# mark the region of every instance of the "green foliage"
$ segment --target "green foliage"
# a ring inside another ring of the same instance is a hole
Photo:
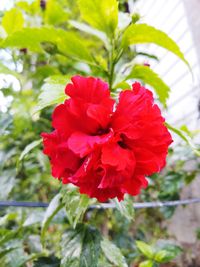
[[[167,123],[166,122],[166,126],[167,126],[169,130],[173,131],[175,133],[190,146],[194,153],[198,156],[200,156],[200,152],[193,143],[191,137],[187,135],[189,134],[180,129],[174,127]]]
[[[44,14],[44,19],[45,23],[53,25],[62,23],[66,22],[68,18],[68,14],[59,3],[58,1],[54,0],[48,0],[48,4],[47,2],[46,7]]]
[[[62,256],[61,267],[85,267],[89,266],[93,267],[97,267],[98,260],[100,253],[100,244],[101,238],[100,234],[97,229],[91,228],[90,226],[78,225],[76,229],[68,229],[62,238]]]
[[[151,86],[154,88],[158,96],[161,103],[166,107],[166,100],[168,99],[169,95],[170,89],[157,74],[148,67],[147,66],[135,65],[128,76],[127,75],[126,79],[138,79]]]
[[[162,47],[170,51],[180,58],[182,60],[189,66],[189,64],[178,46],[168,35],[161,31],[153,27],[146,24],[133,24],[128,27],[124,33],[122,41],[122,43],[124,46],[146,43],[153,43]]]
[[[101,236],[98,230],[92,227],[85,227],[84,231],[84,235],[82,241],[82,248],[80,256],[80,267],[85,267],[89,266],[93,267],[97,267],[98,260],[100,253],[100,246]]]
[[[17,217],[17,213],[9,213],[4,216],[0,218],[0,226],[1,226],[9,222],[10,221],[15,220]]]
[[[87,49],[85,45],[80,40],[76,33],[63,30],[51,27],[46,26],[38,28],[25,28],[20,31],[16,31],[5,39],[0,43],[0,47],[4,48],[7,47],[11,47],[26,48],[32,51],[37,52],[43,52],[41,44],[46,42],[54,44],[57,48],[59,53],[63,54],[66,56],[72,57],[76,59],[88,61],[92,61],[92,58]]]
[[[63,206],[61,199],[61,194],[57,194],[52,200],[49,205],[44,216],[44,218],[42,222],[42,226],[41,237],[42,242],[44,243],[45,234],[48,227],[50,223],[53,218]]]
[[[60,260],[57,258],[52,256],[48,257],[50,256],[46,257],[42,257],[38,258],[36,262],[35,262],[33,267],[42,267],[40,266],[45,267],[60,267]]]
[[[144,267],[157,266],[157,264],[170,262],[172,260],[178,256],[182,251],[178,246],[171,244],[165,244],[158,246],[160,245],[155,246],[151,246],[142,241],[136,241],[136,244],[138,248],[143,255],[148,258],[148,260],[141,262],[139,266]]]
[[[48,106],[53,105],[64,102],[67,96],[65,95],[64,90],[65,87],[68,79],[66,77],[62,76],[51,76],[47,78],[46,77],[45,82],[41,89],[41,92],[38,98],[38,103],[34,110],[34,112],[37,112],[43,109]]]
[[[147,258],[152,259],[154,256],[154,252],[153,248],[149,245],[142,241],[136,241],[136,244],[141,253],[147,257]]]
[[[118,23],[118,4],[116,0],[100,0],[102,1],[96,0],[92,0],[94,1],[88,0],[79,0],[79,6],[81,13],[82,18],[92,26],[102,31],[107,32],[108,36],[113,37],[116,28]]]
[[[36,211],[32,211],[32,213],[28,215],[28,216],[24,222],[23,223],[23,227],[26,227],[31,226],[37,223],[42,223],[43,219],[44,219],[44,215],[45,211],[35,210]]]
[[[67,217],[69,221],[70,224],[75,228],[78,222],[82,220],[85,213],[89,205],[89,204],[93,203],[91,202],[87,195],[80,195],[80,194],[75,187],[71,186],[68,186],[63,189],[62,190],[62,200],[65,206]]]
[[[146,260],[148,261],[144,261],[139,264],[139,267],[153,267],[154,264],[152,260]]]
[[[0,251],[0,260],[2,258],[7,254],[14,250],[16,248],[9,248],[7,249],[2,250],[4,251]]]
[[[93,35],[103,41],[107,48],[109,47],[109,45],[107,37],[105,33],[93,28],[88,25],[84,23],[82,23],[72,20],[69,21],[70,25],[71,25],[77,29],[84,32],[89,34],[92,35]]]
[[[129,221],[133,221],[134,219],[134,213],[133,198],[131,196],[127,195],[125,195],[124,200],[120,202],[116,199],[117,198],[113,199],[114,204],[115,202],[116,207],[125,218]]]
[[[178,256],[182,251],[182,249],[178,246],[171,244],[167,244],[163,246],[162,245],[161,250],[159,250],[155,255],[155,261],[159,263],[164,263],[169,262]]]
[[[125,259],[120,250],[116,245],[108,240],[109,239],[104,238],[101,242],[101,247],[103,251],[103,252],[108,260],[115,265],[119,267],[128,267],[128,266]]]
[[[19,158],[19,161],[21,161],[29,152],[40,144],[41,144],[41,140],[42,142],[41,138],[40,140],[33,141],[32,143],[28,144],[22,152]]]
[[[14,8],[6,12],[2,20],[2,25],[8,34],[12,34],[14,32],[21,30],[23,28],[24,20],[22,12],[19,11],[21,10]]]
[[[6,170],[2,172],[1,171],[0,178],[0,189],[1,187],[0,194],[0,199],[3,200],[7,199],[12,190],[15,185],[15,170],[13,169],[9,169],[11,170]]]

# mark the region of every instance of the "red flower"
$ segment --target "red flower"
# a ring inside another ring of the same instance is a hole
[[[70,98],[55,108],[52,118],[52,125],[55,130],[51,133],[42,133],[44,148],[44,153],[50,157],[52,169],[52,175],[57,178],[62,180],[63,183],[72,183],[80,188],[80,193],[86,194],[90,197],[95,197],[101,202],[116,197],[121,201],[125,193],[133,195],[139,194],[141,189],[147,187],[147,181],[145,177],[159,171],[165,166],[168,147],[172,141],[171,136],[164,124],[164,119],[161,115],[160,109],[153,101],[153,97],[151,92],[143,87],[138,83],[134,83],[131,90],[121,92],[118,104],[110,97],[108,85],[99,79],[91,77],[87,78],[79,76],[74,76],[71,83],[66,86],[65,92]]]

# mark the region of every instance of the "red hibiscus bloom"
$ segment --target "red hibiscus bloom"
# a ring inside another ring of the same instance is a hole
[[[125,193],[133,195],[139,194],[141,189],[147,187],[147,181],[145,177],[159,171],[165,166],[168,147],[172,141],[171,135],[164,124],[164,119],[161,115],[159,107],[154,103],[152,93],[143,87],[138,83],[134,83],[131,90],[121,91],[118,104],[110,97],[109,89],[107,84],[99,79],[91,77],[87,78],[79,76],[74,76],[71,83],[66,86],[65,92],[70,98],[55,108],[52,118],[52,125],[55,130],[51,133],[42,133],[44,148],[44,153],[49,156],[52,168],[52,175],[56,178],[61,179],[63,183],[72,183],[80,188],[80,193],[86,194],[90,197],[95,197],[101,202],[116,197],[121,201]]]

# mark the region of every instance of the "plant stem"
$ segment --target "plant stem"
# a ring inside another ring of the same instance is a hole
[[[109,86],[111,92],[112,90],[112,89],[114,74],[115,64],[113,56],[114,56],[114,41],[115,40],[111,39],[111,49],[109,55],[109,78],[108,76],[109,82]]]

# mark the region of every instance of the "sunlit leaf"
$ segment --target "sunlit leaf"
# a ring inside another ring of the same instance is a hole
[[[140,65],[135,65],[137,66],[134,66],[130,73],[126,78],[127,79],[138,79],[151,86],[155,89],[155,91],[157,94],[161,103],[166,107],[166,100],[168,99],[169,95],[170,89],[160,77],[152,70],[149,67]]]
[[[103,251],[103,252],[108,260],[115,265],[119,267],[128,267],[128,266],[124,257],[120,250],[115,244],[108,240],[109,239],[104,238],[101,242],[101,247]]]
[[[139,267],[153,267],[154,262],[150,260],[146,260],[148,261],[144,261],[139,264]]]
[[[0,189],[1,187],[0,194],[0,200],[6,200],[8,197],[10,193],[15,185],[16,181],[15,179],[16,171],[12,169],[10,169],[8,170],[2,171],[0,175]]]
[[[114,33],[118,23],[118,2],[115,0],[100,0],[102,1],[96,0],[79,0],[79,6],[81,13],[82,18],[89,24],[94,27],[102,31],[106,32],[109,36],[113,36]]]
[[[3,235],[4,236],[0,238],[0,246],[1,246],[10,241],[10,240],[14,241],[15,238],[19,237],[20,231],[20,229],[18,229],[16,230],[8,231],[7,233]]]
[[[80,267],[85,267],[89,266],[92,267],[97,267],[99,255],[100,255],[100,246],[101,236],[98,230],[90,226],[86,227],[85,226],[84,236],[82,240],[82,248],[80,256]]]
[[[152,247],[144,242],[142,241],[136,241],[136,245],[137,247],[143,255],[145,255],[147,258],[152,259],[154,256],[155,252],[153,248],[154,247]]]
[[[0,252],[0,259],[1,259],[7,254],[16,249],[17,248],[7,248],[9,249],[5,249],[1,251]]]
[[[31,225],[42,222],[44,217],[44,212],[46,211],[41,211],[35,210],[31,212],[26,219],[23,224],[23,227],[31,226]]]
[[[126,30],[124,33],[122,40],[122,45],[125,46],[137,44],[148,43],[153,43],[158,45],[168,50],[173,53],[186,63],[189,67],[189,64],[178,46],[167,34],[153,27],[146,24],[131,24]]]
[[[87,195],[81,194],[77,191],[77,188],[73,187],[73,188],[69,186],[62,190],[63,202],[64,203],[68,219],[71,225],[75,228],[78,222],[81,221],[82,218],[90,203],[90,200]]]
[[[27,13],[31,15],[35,15],[39,13],[40,11],[40,0],[28,1],[24,0],[26,1],[21,0],[23,1],[18,1],[14,4],[18,7]]]
[[[66,77],[62,76],[53,76],[46,79],[45,78],[45,83],[42,87],[41,92],[38,98],[38,103],[33,112],[34,113],[39,111],[43,109],[48,106],[58,104],[63,102],[67,97],[64,91],[66,85],[69,80]]]
[[[117,198],[113,199],[114,203],[115,203],[116,207],[124,217],[130,221],[132,221],[134,218],[134,213],[133,198],[130,196],[129,195],[125,195],[124,200],[119,202]]]
[[[21,161],[29,152],[40,144],[41,144],[42,140],[41,139],[39,140],[33,141],[32,143],[28,144],[22,152],[19,158],[19,161]]]
[[[70,20],[69,23],[74,27],[79,30],[84,32],[95,36],[104,42],[107,48],[109,46],[108,44],[108,40],[106,34],[103,32],[93,28],[88,25],[84,23],[82,23],[72,20]]]
[[[131,89],[131,86],[125,81],[121,81],[123,82],[117,83],[114,87],[114,89],[119,89],[117,88],[125,90],[130,89]]]
[[[177,257],[182,251],[182,250],[179,246],[171,244],[167,244],[161,247],[163,248],[156,253],[154,258],[155,260],[156,261],[160,263],[164,263],[169,262]]]
[[[165,123],[165,124],[169,130],[173,131],[176,134],[190,146],[194,153],[198,156],[200,156],[200,151],[193,143],[191,137],[186,134],[187,133],[179,129],[174,127],[171,125],[167,123]]]
[[[19,9],[15,8],[13,8],[6,12],[2,20],[2,25],[8,34],[10,34],[14,32],[22,29],[23,28],[24,20],[22,13]]]
[[[37,52],[42,52],[43,50],[41,44],[45,42],[51,43],[56,45],[59,52],[67,56],[72,57],[76,59],[81,59],[87,61],[92,61],[92,58],[87,48],[84,44],[84,41],[81,41],[79,36],[73,32],[66,31],[62,29],[59,29],[51,27],[29,28],[28,27],[15,32],[0,43],[0,46],[4,48],[9,47],[27,48],[32,51]]]
[[[48,1],[46,5],[45,13],[44,17],[45,23],[51,24],[53,25],[63,23],[61,22],[66,22],[68,18],[68,14],[59,3],[57,0],[48,0]]]
[[[63,235],[61,244],[62,252],[61,267],[79,267],[79,262],[81,250],[83,234],[83,225],[79,226],[74,230],[72,229],[68,229],[64,235]]]
[[[160,262],[161,263],[166,261],[166,263],[169,259],[170,260],[174,258],[172,257],[173,258],[169,257],[169,253],[165,250],[160,250],[162,251],[157,252],[155,256],[155,261]]]
[[[57,194],[51,201],[48,207],[44,216],[44,218],[42,222],[42,226],[41,237],[42,242],[44,243],[45,234],[48,227],[50,223],[53,218],[63,206],[61,199],[61,194]]]
[[[5,215],[2,217],[0,217],[0,226],[1,226],[6,223],[8,223],[8,222],[13,220],[17,218],[17,213],[16,213],[12,212],[14,213],[9,213]]]
[[[99,231],[94,228],[90,227],[91,226],[78,225],[76,229],[73,230],[69,228],[63,236],[62,241],[62,256],[61,267],[97,267],[99,255],[100,253],[100,239],[101,239]]]

